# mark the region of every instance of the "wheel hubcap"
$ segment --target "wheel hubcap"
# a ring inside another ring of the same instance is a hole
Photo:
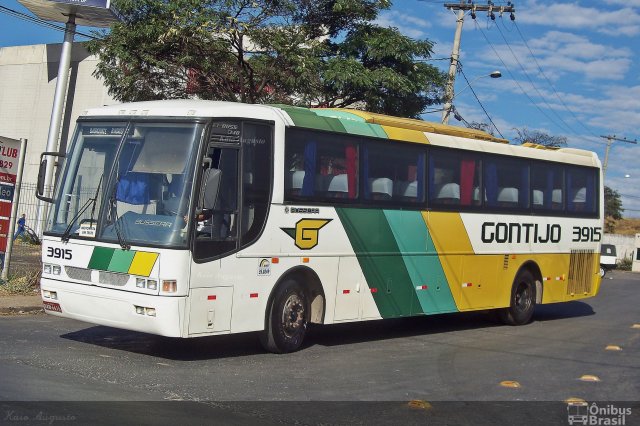
[[[526,283],[520,283],[517,291],[515,297],[515,304],[516,308],[520,311],[525,311],[529,309],[532,303],[531,296],[531,290],[530,286]]]
[[[304,326],[304,306],[300,297],[295,294],[291,294],[285,302],[282,317],[283,330],[288,337],[291,337],[298,333],[300,329]]]

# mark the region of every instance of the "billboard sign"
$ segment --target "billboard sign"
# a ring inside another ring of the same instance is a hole
[[[62,3],[66,4],[84,6],[102,8],[108,9],[110,6],[110,0],[49,0],[58,3]]]
[[[6,249],[7,239],[12,237],[12,231],[9,227],[10,219],[15,188],[16,176],[18,172],[20,147],[21,141],[4,137],[0,137],[0,252],[5,252]]]

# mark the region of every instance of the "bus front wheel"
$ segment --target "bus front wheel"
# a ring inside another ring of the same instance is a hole
[[[289,279],[278,286],[272,302],[270,306],[268,315],[266,319],[265,329],[261,336],[261,342],[267,351],[278,353],[284,353],[293,352],[299,349],[303,342],[307,328],[307,320],[308,316],[307,311],[307,297],[299,284],[295,280]]]
[[[535,280],[531,272],[525,269],[519,272],[514,281],[511,294],[510,305],[508,308],[504,308],[499,311],[500,318],[505,324],[512,325],[522,325],[530,322],[534,312],[536,296],[535,293]]]

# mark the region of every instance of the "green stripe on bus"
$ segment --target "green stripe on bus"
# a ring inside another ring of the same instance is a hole
[[[108,271],[115,272],[124,273],[128,273],[129,268],[133,260],[136,251],[128,250],[115,250],[114,254],[108,266]]]
[[[434,244],[431,238],[421,212],[413,211],[385,210],[384,212],[399,248],[415,290],[423,312],[432,313],[457,312],[457,308],[441,264]],[[420,288],[426,284],[426,289]]]
[[[94,247],[93,251],[88,267],[89,269],[102,270],[107,270],[116,249],[104,247]]]
[[[345,230],[362,269],[369,288],[377,290],[372,294],[381,316],[385,318],[389,318],[423,313],[422,309],[404,261],[400,255],[400,251],[388,222],[382,210],[368,209],[336,208],[336,210]]]
[[[349,134],[359,135],[373,137],[383,138],[388,139],[388,136],[380,125],[366,123],[364,119],[354,114],[340,111],[328,110],[321,110],[313,110],[318,116],[327,117],[332,117],[339,120]]]
[[[277,106],[286,112],[297,127],[298,126],[308,128],[343,133],[348,133],[340,120],[328,117],[321,117],[309,110],[295,107],[283,106]]]

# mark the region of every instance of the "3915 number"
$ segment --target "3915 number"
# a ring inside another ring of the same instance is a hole
[[[601,227],[583,227],[573,226],[573,231],[572,242],[597,242],[601,241]]]
[[[57,258],[58,259],[71,260],[72,258],[72,250],[70,249],[63,249],[55,247],[48,247],[47,250],[47,257]]]

